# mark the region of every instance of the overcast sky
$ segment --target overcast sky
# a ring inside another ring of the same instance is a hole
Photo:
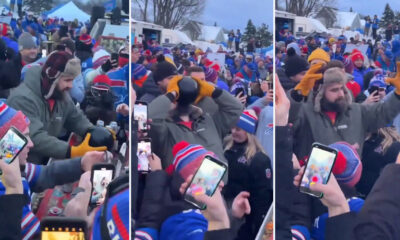
[[[337,5],[336,7],[344,11],[349,11],[351,6],[352,7],[354,12],[357,12],[364,15],[373,15],[377,14],[378,16],[382,16],[386,3],[390,3],[389,4],[394,11],[400,11],[400,1],[398,0],[350,0],[352,1],[346,0],[335,0],[337,1]]]
[[[207,25],[212,25],[217,21],[217,25],[225,28],[229,30],[232,29],[239,29],[243,30],[246,26],[249,19],[251,19],[256,26],[257,27],[261,25],[261,23],[265,23],[269,25],[269,29],[272,33],[273,13],[273,0],[206,0],[206,6],[203,14],[200,18],[200,21]]]

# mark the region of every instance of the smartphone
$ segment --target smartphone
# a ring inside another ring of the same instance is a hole
[[[190,203],[196,207],[203,210],[206,208],[206,204],[196,201],[194,197],[196,195],[205,194],[211,197],[214,193],[227,170],[227,165],[224,163],[208,155],[207,155],[196,172],[184,194],[184,200]]]
[[[2,138],[0,141],[0,160],[4,161],[8,164],[12,163],[19,154],[27,144],[28,142],[27,138],[23,135],[20,131],[13,127],[10,127],[10,128]]]
[[[317,192],[310,190],[310,186],[313,184],[318,183],[326,184],[328,181],[333,167],[337,156],[337,150],[324,145],[318,143],[314,143],[306,165],[305,170],[301,179],[300,187],[299,188],[300,192],[305,193],[322,199],[323,193]]]
[[[235,96],[238,96],[241,92],[242,94],[242,96],[246,96],[244,89],[245,88],[236,88],[235,91]]]
[[[115,168],[114,165],[105,163],[103,164],[97,164],[93,165],[91,172],[91,176],[92,188],[91,195],[89,203],[90,206],[98,206],[104,203],[107,191],[107,187],[112,180],[113,180],[115,172]]]
[[[85,219],[76,218],[58,217],[45,217],[41,222],[41,240],[51,240],[55,239],[60,240],[68,240],[72,239],[77,240],[85,240],[85,233],[87,228]]]
[[[141,131],[146,131],[148,130],[147,126],[148,116],[148,110],[147,103],[137,101],[134,106],[134,120],[137,121],[138,125],[138,130]]]
[[[111,61],[114,60],[116,60],[118,63],[119,55],[118,53],[112,53],[111,56]]]
[[[379,87],[375,86],[371,86],[368,90],[368,91],[371,95],[375,90],[376,92],[374,95],[374,96],[380,94],[378,93],[379,91]]]
[[[151,139],[149,138],[142,138],[144,139],[139,139],[138,144],[137,150],[138,166],[138,171],[141,172],[149,172],[150,170],[148,155],[152,153],[151,143]]]

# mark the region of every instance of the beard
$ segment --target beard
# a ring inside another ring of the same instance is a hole
[[[68,91],[62,91],[60,90],[56,87],[54,90],[54,91],[51,98],[55,100],[64,100],[66,96],[66,92]]]
[[[334,102],[330,102],[324,98],[322,98],[321,103],[321,110],[325,112],[333,112],[342,113],[347,109],[348,105],[348,104],[346,101],[345,97],[343,97],[335,100]]]

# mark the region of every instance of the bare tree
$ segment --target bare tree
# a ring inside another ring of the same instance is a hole
[[[205,0],[152,0],[153,4],[153,13],[154,23],[164,26],[165,28],[169,28],[174,29],[185,21],[185,19],[190,18],[192,19],[202,14],[204,10],[205,6]]]
[[[276,0],[276,5],[278,8],[283,10],[289,12],[293,13],[299,16],[303,16],[307,17],[309,16],[313,13],[317,12],[322,8],[326,6],[334,6],[336,2],[336,0]]]
[[[149,0],[135,0],[133,1],[134,7],[137,6],[140,11],[141,14],[143,19],[141,20],[145,21],[148,21],[147,16],[148,9],[149,5]]]

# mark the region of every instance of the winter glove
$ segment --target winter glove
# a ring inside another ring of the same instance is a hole
[[[397,72],[395,77],[393,78],[387,78],[386,81],[387,84],[390,84],[396,87],[395,93],[398,95],[400,95],[400,61],[398,62],[397,63]]]
[[[211,97],[213,92],[214,92],[215,88],[215,86],[211,84],[206,81],[201,80],[196,78],[192,78],[198,83],[199,87],[199,92],[198,96],[195,101],[196,105],[204,97]]]
[[[72,158],[79,157],[83,156],[86,152],[93,151],[106,151],[107,149],[107,147],[106,146],[96,147],[91,147],[89,144],[90,139],[91,137],[91,133],[87,133],[87,134],[84,140],[80,145],[76,146],[71,146],[70,153],[70,157]]]
[[[167,88],[167,93],[170,93],[175,92],[176,94],[176,99],[178,99],[179,95],[179,87],[178,85],[179,81],[183,79],[183,76],[179,75],[175,76],[174,76],[170,81]]]
[[[114,68],[114,67],[110,59],[108,59],[101,67],[102,71],[105,73],[106,73],[112,69]]]
[[[311,90],[314,86],[316,81],[320,80],[323,78],[323,74],[322,73],[318,73],[316,72],[320,71],[323,65],[323,63],[317,63],[319,64],[312,65],[303,78],[296,86],[295,89],[296,90],[300,91],[303,96],[308,96]]]

